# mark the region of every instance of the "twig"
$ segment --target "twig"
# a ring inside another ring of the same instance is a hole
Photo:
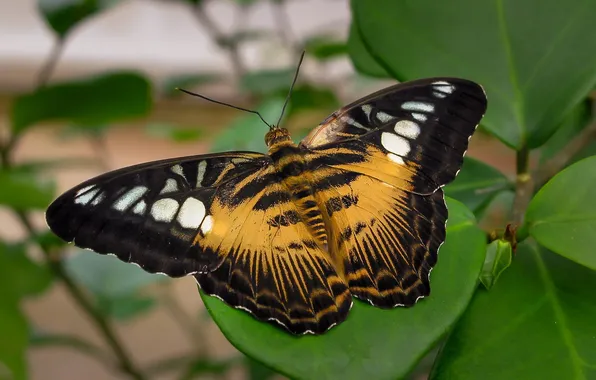
[[[198,21],[202,24],[207,32],[215,41],[219,47],[227,51],[231,62],[234,75],[239,80],[247,71],[247,70],[240,56],[239,49],[237,41],[225,35],[213,20],[209,16],[206,12],[204,2],[200,2],[194,9],[193,13]]]
[[[542,186],[551,178],[565,167],[568,162],[578,153],[595,139],[596,139],[596,122],[593,122],[583,130],[555,155],[544,163],[537,171],[534,176],[537,186]]]
[[[294,57],[298,57],[302,51],[302,47],[298,46],[291,27],[291,21],[286,9],[284,1],[274,1],[270,1],[271,7],[273,14],[273,18],[280,38],[286,46],[287,48],[291,49],[292,53]]]
[[[516,225],[522,225],[525,213],[525,212],[533,194],[534,186],[534,181],[529,170],[529,149],[525,143],[517,153],[517,171],[515,195],[513,205],[513,220]]]
[[[43,65],[37,77],[36,84],[37,82],[37,88],[40,88],[46,85],[55,69],[55,68],[62,53],[64,48],[66,39],[64,38],[59,38],[54,45],[53,45],[49,55]]]

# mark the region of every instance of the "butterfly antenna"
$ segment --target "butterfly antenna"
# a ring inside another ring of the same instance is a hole
[[[279,123],[280,124],[287,106],[291,97],[292,92],[295,84],[297,80],[300,68],[301,65],[305,54],[305,51],[303,50],[300,57],[295,73],[293,80],[285,101],[281,112],[280,116],[276,125],[279,127]]]
[[[235,109],[254,114],[258,115],[261,120],[271,129],[274,127],[268,123],[258,111],[235,106],[231,104],[223,102],[204,96],[200,94],[196,93],[177,87],[176,89],[192,96],[198,97],[211,102],[225,106]]]

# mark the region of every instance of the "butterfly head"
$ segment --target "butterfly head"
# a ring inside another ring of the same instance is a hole
[[[292,142],[290,135],[288,130],[284,128],[274,128],[267,133],[265,137],[265,142],[268,148],[272,148],[273,146],[285,143]]]

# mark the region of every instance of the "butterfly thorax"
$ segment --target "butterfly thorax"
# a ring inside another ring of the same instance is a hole
[[[268,153],[272,160],[277,173],[281,181],[292,195],[292,201],[297,207],[300,213],[300,217],[307,225],[312,234],[321,246],[327,245],[327,235],[322,215],[314,196],[312,185],[312,177],[307,164],[304,158],[305,151],[294,143],[286,129],[274,129],[268,133],[265,139],[269,149]]]

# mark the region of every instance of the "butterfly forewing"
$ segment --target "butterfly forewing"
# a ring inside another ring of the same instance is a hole
[[[114,254],[124,261],[136,263],[149,272],[160,272],[175,277],[197,272],[204,272],[216,268],[223,260],[216,251],[194,245],[193,241],[210,229],[214,216],[210,213],[211,205],[219,187],[226,183],[236,183],[251,174],[260,172],[269,162],[266,156],[255,153],[234,153],[173,159],[143,164],[114,171],[87,181],[67,192],[54,201],[47,210],[46,219],[49,226],[58,236],[67,241],[73,241],[77,246],[90,249],[103,254]]]

